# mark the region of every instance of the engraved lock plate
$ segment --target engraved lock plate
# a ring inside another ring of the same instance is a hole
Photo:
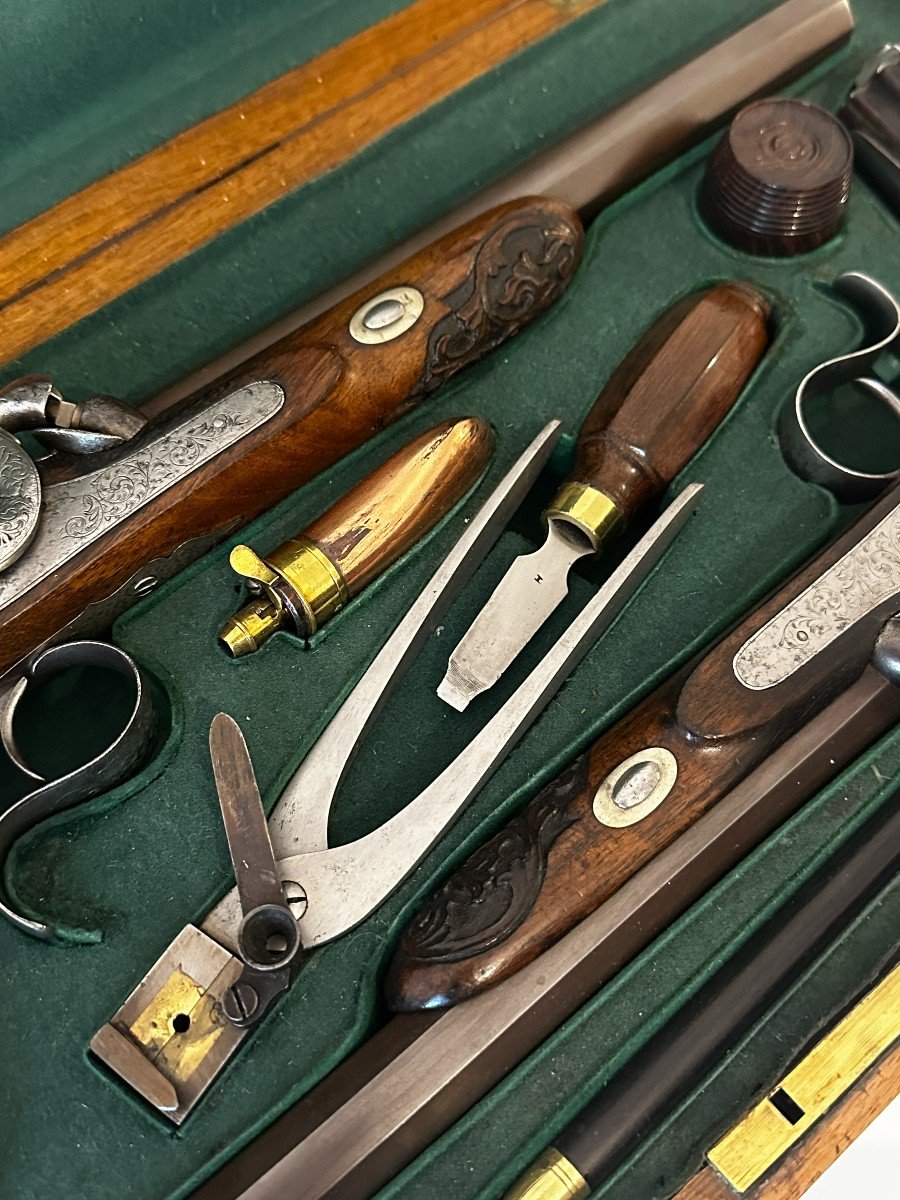
[[[386,290],[368,299],[359,307],[350,320],[349,331],[354,340],[362,344],[377,345],[391,341],[403,334],[416,323],[424,310],[425,302],[423,294],[413,286],[401,286]]]
[[[733,659],[734,674],[745,687],[752,690],[764,690],[780,684],[827,647],[850,627],[897,593],[900,576],[900,509],[900,505],[885,516],[866,536],[743,644]]]
[[[28,554],[0,576],[0,609],[19,598],[85,548],[188,475],[270,419],[284,404],[284,390],[274,382],[259,380],[215,400],[203,412],[191,414],[165,434],[119,455],[113,463],[67,481],[44,488],[43,515]]]
[[[605,778],[596,792],[593,803],[593,814],[600,823],[612,828],[622,828],[635,824],[653,812],[667,798],[675,783],[678,771],[677,761],[672,753],[664,747],[649,747],[638,752],[617,765]]]
[[[0,572],[4,571],[18,559],[31,543],[37,530],[41,506],[41,483],[35,464],[16,439],[0,428]]]

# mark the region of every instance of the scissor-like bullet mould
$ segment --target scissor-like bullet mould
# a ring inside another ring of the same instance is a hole
[[[326,943],[359,924],[400,886],[495,770],[661,556],[695,508],[702,484],[692,484],[680,493],[514,693],[449,766],[404,809],[373,832],[346,846],[328,847],[328,819],[337,791],[360,743],[422,645],[501,532],[550,455],[561,430],[558,421],[547,425],[505,476],[390,637],[290,780],[267,824],[277,865],[305,950]],[[247,911],[237,887],[212,910],[200,928],[187,926],[91,1044],[93,1051],[156,1107],[180,1124],[246,1034],[246,1020],[239,1025],[227,1000],[247,963],[241,956],[242,929],[246,930]],[[208,1048],[193,1055],[160,1052],[172,1039],[181,1037]],[[230,785],[217,768],[220,796]],[[184,1010],[173,1008],[173,995],[183,997]]]
[[[245,968],[224,997],[223,1008],[232,1024],[248,1027],[258,1021],[290,983],[300,950],[300,936],[296,921],[286,899],[269,834],[265,814],[245,740],[238,724],[226,714],[218,713],[211,724],[209,737],[212,765],[242,913],[237,935],[237,947]]]

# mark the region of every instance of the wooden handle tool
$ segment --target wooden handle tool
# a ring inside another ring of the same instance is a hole
[[[95,606],[104,622],[225,536],[343,457],[421,401],[459,370],[480,359],[547,309],[567,286],[580,256],[583,236],[578,215],[558,201],[528,197],[491,210],[450,233],[220,379],[166,411],[117,448],[82,457],[55,455],[42,464],[43,510],[39,527],[25,555],[0,575],[0,674]]]
[[[451,1005],[514,973],[607,899],[784,742],[859,679],[872,662],[879,671],[898,673],[898,637],[886,645],[882,631],[899,625],[892,617],[900,610],[900,488],[898,484],[853,527],[718,644],[695,667],[683,669],[642,702],[455,872],[406,930],[388,978],[390,1007],[403,1010]]]
[[[494,447],[491,427],[477,418],[447,421],[410,442],[313,522],[305,532],[290,538],[263,559],[246,545],[235,546],[230,559],[234,571],[257,584],[259,595],[226,622],[219,636],[236,658],[254,652],[280,628],[308,637],[438,523],[483,473]]]
[[[575,468],[545,513],[547,537],[540,550],[516,559],[453,653],[437,694],[460,712],[477,695],[491,687],[565,597],[569,568],[579,559],[596,553],[608,533],[628,520],[638,508],[660,494],[708,438],[736,400],[766,348],[769,305],[750,285],[731,281],[691,295],[672,307],[649,329],[616,370],[589,413],[579,435]]]

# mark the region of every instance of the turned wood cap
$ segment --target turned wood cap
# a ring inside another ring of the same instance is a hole
[[[811,251],[835,236],[843,222],[852,174],[853,152],[850,135],[834,115],[813,103],[789,98],[771,98],[751,103],[739,111],[713,153],[700,193],[700,212],[715,234],[745,252],[758,255],[786,256]]]

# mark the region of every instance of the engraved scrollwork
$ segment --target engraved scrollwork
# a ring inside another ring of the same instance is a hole
[[[208,400],[202,399],[200,412],[194,407],[179,421],[169,423],[163,431],[156,432],[150,426],[130,444],[125,443],[106,464],[77,477],[52,483],[44,489],[42,516],[29,549],[0,576],[0,608],[12,603],[110,529],[269,420],[284,405],[284,389],[273,381],[259,380]],[[39,481],[35,470],[35,484],[39,491]],[[0,448],[4,435],[0,430]],[[0,570],[3,558],[0,546]]]
[[[7,545],[14,541],[22,532],[33,508],[33,503],[24,489],[28,476],[24,463],[5,446],[0,446],[0,545]]]
[[[32,535],[39,515],[40,497],[40,485],[34,465],[26,453],[11,436],[0,431],[0,571],[19,556],[27,545]]]
[[[581,817],[574,809],[574,802],[583,790],[587,776],[587,757],[581,757],[562,775],[536,797],[523,812],[469,858],[438,891],[407,929],[402,940],[402,951],[409,961],[454,962],[473,957],[505,941],[528,916],[543,886],[549,852],[560,835]]]
[[[241,435],[247,420],[240,412],[222,413],[186,431],[178,437],[165,438],[125,462],[115,464],[97,473],[93,480],[91,490],[79,496],[84,512],[69,519],[65,525],[65,536],[78,539],[96,533],[99,527],[117,522],[202,460],[211,445],[225,438]]]
[[[735,655],[733,668],[738,679],[748,688],[762,690],[777,685],[817,654],[857,621],[900,591],[900,510],[899,506],[836,563],[746,642]]]
[[[513,335],[560,296],[573,274],[581,252],[582,231],[562,213],[539,211],[513,213],[484,239],[476,253],[472,272],[460,286],[443,298],[451,311],[437,322],[429,337],[422,380],[410,397],[410,405],[431,392],[457,371],[479,358]]]

